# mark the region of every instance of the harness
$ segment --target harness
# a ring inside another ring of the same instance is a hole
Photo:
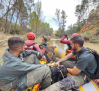
[[[34,46],[36,43],[33,43],[33,44],[29,46],[25,45],[24,49],[27,50],[36,50]]]
[[[66,50],[66,55],[70,54],[72,52],[72,48],[71,50],[67,49]],[[72,61],[75,61],[73,60],[77,57],[73,56],[71,56],[73,57],[69,59]]]

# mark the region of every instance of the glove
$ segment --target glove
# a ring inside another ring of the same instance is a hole
[[[67,34],[63,35],[66,37],[67,37]]]
[[[45,47],[46,49],[47,44],[45,43],[43,43],[43,47]]]
[[[40,60],[42,58],[43,54],[39,52],[38,51],[37,58]]]
[[[47,40],[48,39],[44,38],[45,42],[47,42]]]

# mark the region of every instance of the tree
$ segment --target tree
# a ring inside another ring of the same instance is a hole
[[[0,26],[1,24],[5,29],[6,31],[5,32],[9,34],[10,34],[11,31],[11,34],[13,30],[13,33],[17,32],[17,28],[18,30],[19,31],[24,30],[23,29],[25,30],[23,31],[28,31],[26,30],[27,28],[26,29],[28,22],[28,13],[30,13],[29,10],[30,6],[28,5],[31,5],[30,1],[31,3],[32,1],[32,5],[31,9],[33,7],[34,1],[35,0],[1,0],[0,2],[1,2],[0,6],[3,6],[1,7],[0,7],[1,11],[0,12],[1,17],[0,18]],[[19,29],[19,23],[20,25],[20,30]],[[4,23],[2,24],[1,23],[2,21]],[[2,12],[3,9],[4,12]],[[15,22],[14,24],[12,23]]]
[[[41,7],[42,6],[41,1],[37,1],[39,2],[35,3],[34,7],[34,11],[30,14],[30,18],[29,23],[30,27],[35,30],[36,37],[37,37],[39,29],[39,27],[43,18]]]
[[[59,9],[56,9],[56,14],[55,12],[56,18],[53,18],[54,20],[57,24],[59,28],[58,31],[59,31],[59,35],[62,35],[59,37],[63,36],[65,28],[66,24],[65,26],[66,22],[66,18],[67,18],[66,14],[64,10],[63,9],[61,13]],[[57,33],[58,33],[58,32],[57,31]]]
[[[56,18],[53,18],[55,22],[56,22],[59,27],[59,32],[61,28],[61,24],[60,13],[60,9],[56,9],[56,14],[55,12]]]
[[[65,11],[62,10],[61,15],[62,13],[61,20],[62,30],[61,31],[63,36],[64,34],[65,27],[66,25],[65,26],[66,20],[66,16],[67,18]]]
[[[76,6],[75,15],[78,17],[78,21],[82,20],[81,19],[81,6],[79,5]]]
[[[41,21],[39,20],[38,16],[34,10],[30,15],[30,18],[29,25],[31,28],[31,29],[35,30],[36,35],[37,37],[38,29],[39,25]]]
[[[15,24],[14,30],[15,32],[16,28],[17,20],[18,20],[21,9],[22,8],[23,0],[19,0],[18,4],[20,4],[16,7],[17,15],[17,16]]]

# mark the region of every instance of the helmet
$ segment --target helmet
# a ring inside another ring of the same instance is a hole
[[[28,34],[27,32],[27,38],[30,39],[34,39],[35,38],[35,34],[33,32],[29,32]]]
[[[78,33],[74,33],[73,35],[72,33],[72,37],[77,36],[75,35],[80,35]]]

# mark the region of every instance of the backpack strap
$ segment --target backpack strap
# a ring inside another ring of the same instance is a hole
[[[81,55],[85,53],[92,53],[88,50],[81,52],[78,56],[77,58],[76,56],[76,64],[78,60]]]
[[[36,43],[31,44],[33,45],[33,50],[37,51],[36,50],[36,48],[34,46]]]
[[[33,45],[37,44],[35,43],[31,44]]]

